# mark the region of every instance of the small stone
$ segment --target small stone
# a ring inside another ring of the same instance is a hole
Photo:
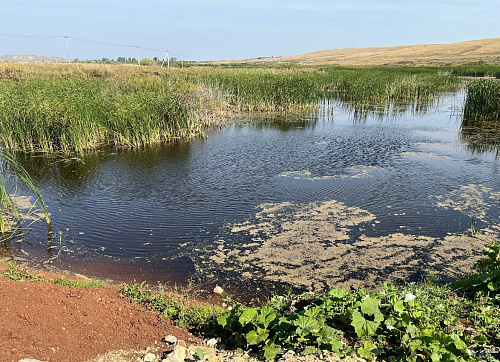
[[[219,295],[224,293],[223,287],[222,289],[221,287],[217,285],[214,289],[213,292],[215,294],[219,294]]]
[[[185,347],[177,346],[172,350],[174,351],[167,355],[167,357],[161,362],[184,362],[185,359],[187,354],[187,351]]]
[[[178,340],[175,336],[171,335],[165,336],[167,337],[162,338],[162,342],[166,343],[171,346],[173,346],[177,345],[178,341]]]
[[[215,347],[216,346],[218,342],[217,339],[213,338],[212,338],[208,340],[207,339],[206,345],[207,343],[207,346]]]
[[[75,274],[75,278],[77,279],[84,280],[92,280],[84,275],[80,274],[79,274]]]
[[[154,362],[157,358],[157,356],[155,354],[151,353],[147,353],[141,357],[142,360],[146,362]]]
[[[43,362],[37,359],[29,358],[28,358],[24,358],[18,361],[19,362]]]

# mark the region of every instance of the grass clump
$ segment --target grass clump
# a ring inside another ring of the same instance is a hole
[[[129,285],[124,286],[121,291],[122,295],[132,301],[143,305],[148,309],[160,312],[162,316],[175,322],[178,326],[191,329],[191,331],[200,333],[209,331],[215,323],[217,317],[223,314],[227,310],[221,306],[213,305],[201,305],[193,303],[188,294],[166,293],[162,287],[155,291],[138,283],[134,283]]]
[[[13,280],[24,282],[24,281],[39,282],[52,283],[57,284],[63,286],[67,286],[71,288],[77,287],[88,288],[96,288],[101,287],[105,285],[105,283],[99,280],[93,279],[85,279],[69,280],[63,276],[59,278],[47,278],[38,274],[32,272],[25,268],[20,267],[14,262],[8,262],[7,265],[8,269],[1,274],[2,276],[7,278]]]
[[[2,241],[8,240],[15,235],[17,231],[21,228],[21,221],[23,217],[3,175],[10,172],[2,172],[0,175],[0,231],[2,235]],[[0,150],[0,167],[5,168],[1,171],[11,171],[23,183],[29,188],[36,197],[35,201],[28,212],[28,215],[38,202],[47,223],[49,234],[51,231],[51,222],[50,215],[44,202],[41,194],[30,175],[22,165],[16,160],[12,154],[4,150]]]
[[[181,96],[182,91],[175,89],[176,84],[168,79],[143,78],[135,79],[117,78],[111,79],[91,78],[73,76],[68,78],[62,77],[33,77],[17,82],[0,82],[0,92],[3,96],[0,100],[0,130],[5,148],[10,149],[28,151],[71,152],[81,153],[86,150],[109,144],[119,147],[140,148],[157,143],[180,138],[187,138],[200,134],[201,130],[197,120],[191,119]]]
[[[350,102],[358,110],[370,107],[386,108],[389,104],[406,105],[416,102],[425,102],[430,100],[440,92],[458,87],[460,82],[457,78],[444,74],[433,68],[364,68],[360,69],[342,68],[261,68],[250,67],[242,68],[200,69],[196,75],[200,82],[210,87],[219,89],[230,96],[230,103],[242,111],[259,111],[263,112],[274,111],[288,112],[313,107],[322,99],[339,99],[345,102]]]
[[[500,82],[491,80],[477,80],[468,84],[467,89],[467,97],[464,109],[464,121],[478,120],[500,121]]]
[[[458,76],[477,77],[494,77],[500,80],[500,65],[494,65],[478,64],[476,65],[467,65],[451,67],[450,72],[454,75]]]

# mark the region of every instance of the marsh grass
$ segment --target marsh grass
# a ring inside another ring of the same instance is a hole
[[[500,121],[500,82],[492,80],[485,80],[477,80],[472,82],[467,85],[467,97],[464,109],[464,121],[469,123],[474,120]]]
[[[20,228],[23,216],[20,212],[15,200],[3,176],[4,172],[0,176],[0,231],[2,234],[4,240],[8,240],[12,234],[11,230]],[[50,215],[44,202],[41,194],[30,175],[22,165],[7,151],[0,151],[0,158],[2,161],[4,169],[9,168],[11,172],[18,177],[20,181],[27,185],[36,198],[36,199],[30,209],[34,209],[37,203],[42,210],[49,232],[51,232],[51,222]],[[16,228],[12,228],[13,224],[17,226]]]
[[[476,77],[494,77],[500,80],[500,65],[486,65],[479,64],[475,65],[467,65],[451,67],[450,66],[449,70],[452,74],[457,76]]]
[[[71,288],[77,287],[84,288],[96,288],[104,286],[106,284],[104,282],[96,279],[81,279],[71,280],[63,276],[59,278],[48,278],[39,274],[33,272],[25,268],[20,266],[14,262],[8,262],[7,265],[7,270],[0,275],[9,279],[23,282],[27,281],[36,282],[52,283],[57,284],[63,286],[67,286]]]
[[[293,68],[289,69],[269,68],[234,68],[206,69],[200,70],[197,76],[200,82],[213,88],[219,89],[230,95],[229,102],[242,111],[261,112],[277,111],[288,112],[319,107],[322,99],[335,99],[350,103],[359,111],[377,107],[386,107],[391,104],[397,105],[428,102],[445,90],[457,89],[461,82],[455,77],[444,74],[433,68],[381,68],[356,69],[342,68]]]
[[[123,65],[46,64],[0,64],[0,133],[4,147],[10,150],[81,153],[107,145],[119,148],[140,148],[163,142],[202,136],[204,127],[221,125],[234,112],[286,113],[306,111],[320,107],[323,99],[334,99],[350,102],[359,113],[394,104],[423,103],[429,101],[441,92],[460,86],[458,79],[432,68],[365,68],[361,69],[335,68],[277,67],[266,68],[246,67],[191,67],[187,69],[166,69],[158,67],[138,67]]]
[[[99,78],[78,77],[39,77],[26,79],[19,82],[0,82],[0,92],[3,96],[0,101],[0,129],[5,147],[9,149],[34,152],[40,150],[52,152],[56,151],[81,153],[85,150],[97,148],[109,144],[119,147],[139,148],[165,141],[196,136],[201,133],[200,123],[190,117],[189,112],[182,98],[182,90],[176,89],[176,84],[168,79],[113,78],[108,80]]]

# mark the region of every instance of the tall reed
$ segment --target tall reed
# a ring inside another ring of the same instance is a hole
[[[338,99],[351,103],[359,113],[371,107],[385,107],[389,104],[426,102],[444,90],[459,87],[458,79],[432,68],[366,68],[360,69],[338,68],[260,68],[250,67],[230,68],[204,67],[166,70],[159,67],[146,67],[67,64],[35,65],[0,65],[0,136],[4,146],[9,150],[42,151],[82,152],[109,144],[119,147],[139,148],[176,139],[196,137],[202,134],[202,126],[215,124],[233,111],[256,112],[290,112],[307,110],[318,106],[323,99]]]
[[[296,69],[236,68],[231,69],[224,69],[200,70],[197,76],[200,82],[222,90],[231,96],[230,102],[241,110],[254,111],[284,111],[313,106],[323,98],[337,98],[343,101],[352,102],[358,108],[374,105],[382,106],[388,103],[400,103],[423,102],[428,101],[444,90],[455,89],[460,85],[460,81],[455,77],[450,76],[431,68],[366,68],[360,69],[338,68],[300,68]]]
[[[191,118],[179,91],[175,88],[176,84],[164,78],[154,79],[115,78],[110,80],[97,78],[85,78],[80,76],[64,77],[35,77],[16,82],[0,82],[0,130],[3,142],[7,149],[30,151],[64,151],[81,152],[108,144],[113,144],[119,147],[141,147],[178,138],[187,138],[202,133],[199,121]]]
[[[25,168],[7,151],[0,151],[0,158],[4,167],[10,168],[15,175],[25,184],[26,184],[36,197],[36,199],[32,206],[32,209],[38,203],[44,215],[48,227],[49,233],[51,230],[51,221],[49,213],[39,190]],[[0,231],[5,239],[5,234],[9,230],[9,226],[13,223],[20,225],[23,216],[20,212],[15,200],[12,196],[1,173],[0,176]]]
[[[467,85],[467,96],[464,111],[464,118],[469,120],[473,119],[477,119],[495,121],[500,121],[500,81],[486,80],[475,80]]]

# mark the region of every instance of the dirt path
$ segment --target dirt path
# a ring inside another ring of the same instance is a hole
[[[169,350],[161,341],[162,337],[171,334],[187,342],[196,340],[192,335],[151,313],[142,311],[119,296],[119,286],[109,286],[92,289],[63,287],[52,283],[13,281],[0,276],[0,315],[2,319],[0,325],[0,361],[17,361],[23,358],[34,358],[43,361],[87,361],[111,350],[127,349],[139,351],[135,356],[131,356],[132,360],[141,356],[141,350],[154,346],[163,351]]]

